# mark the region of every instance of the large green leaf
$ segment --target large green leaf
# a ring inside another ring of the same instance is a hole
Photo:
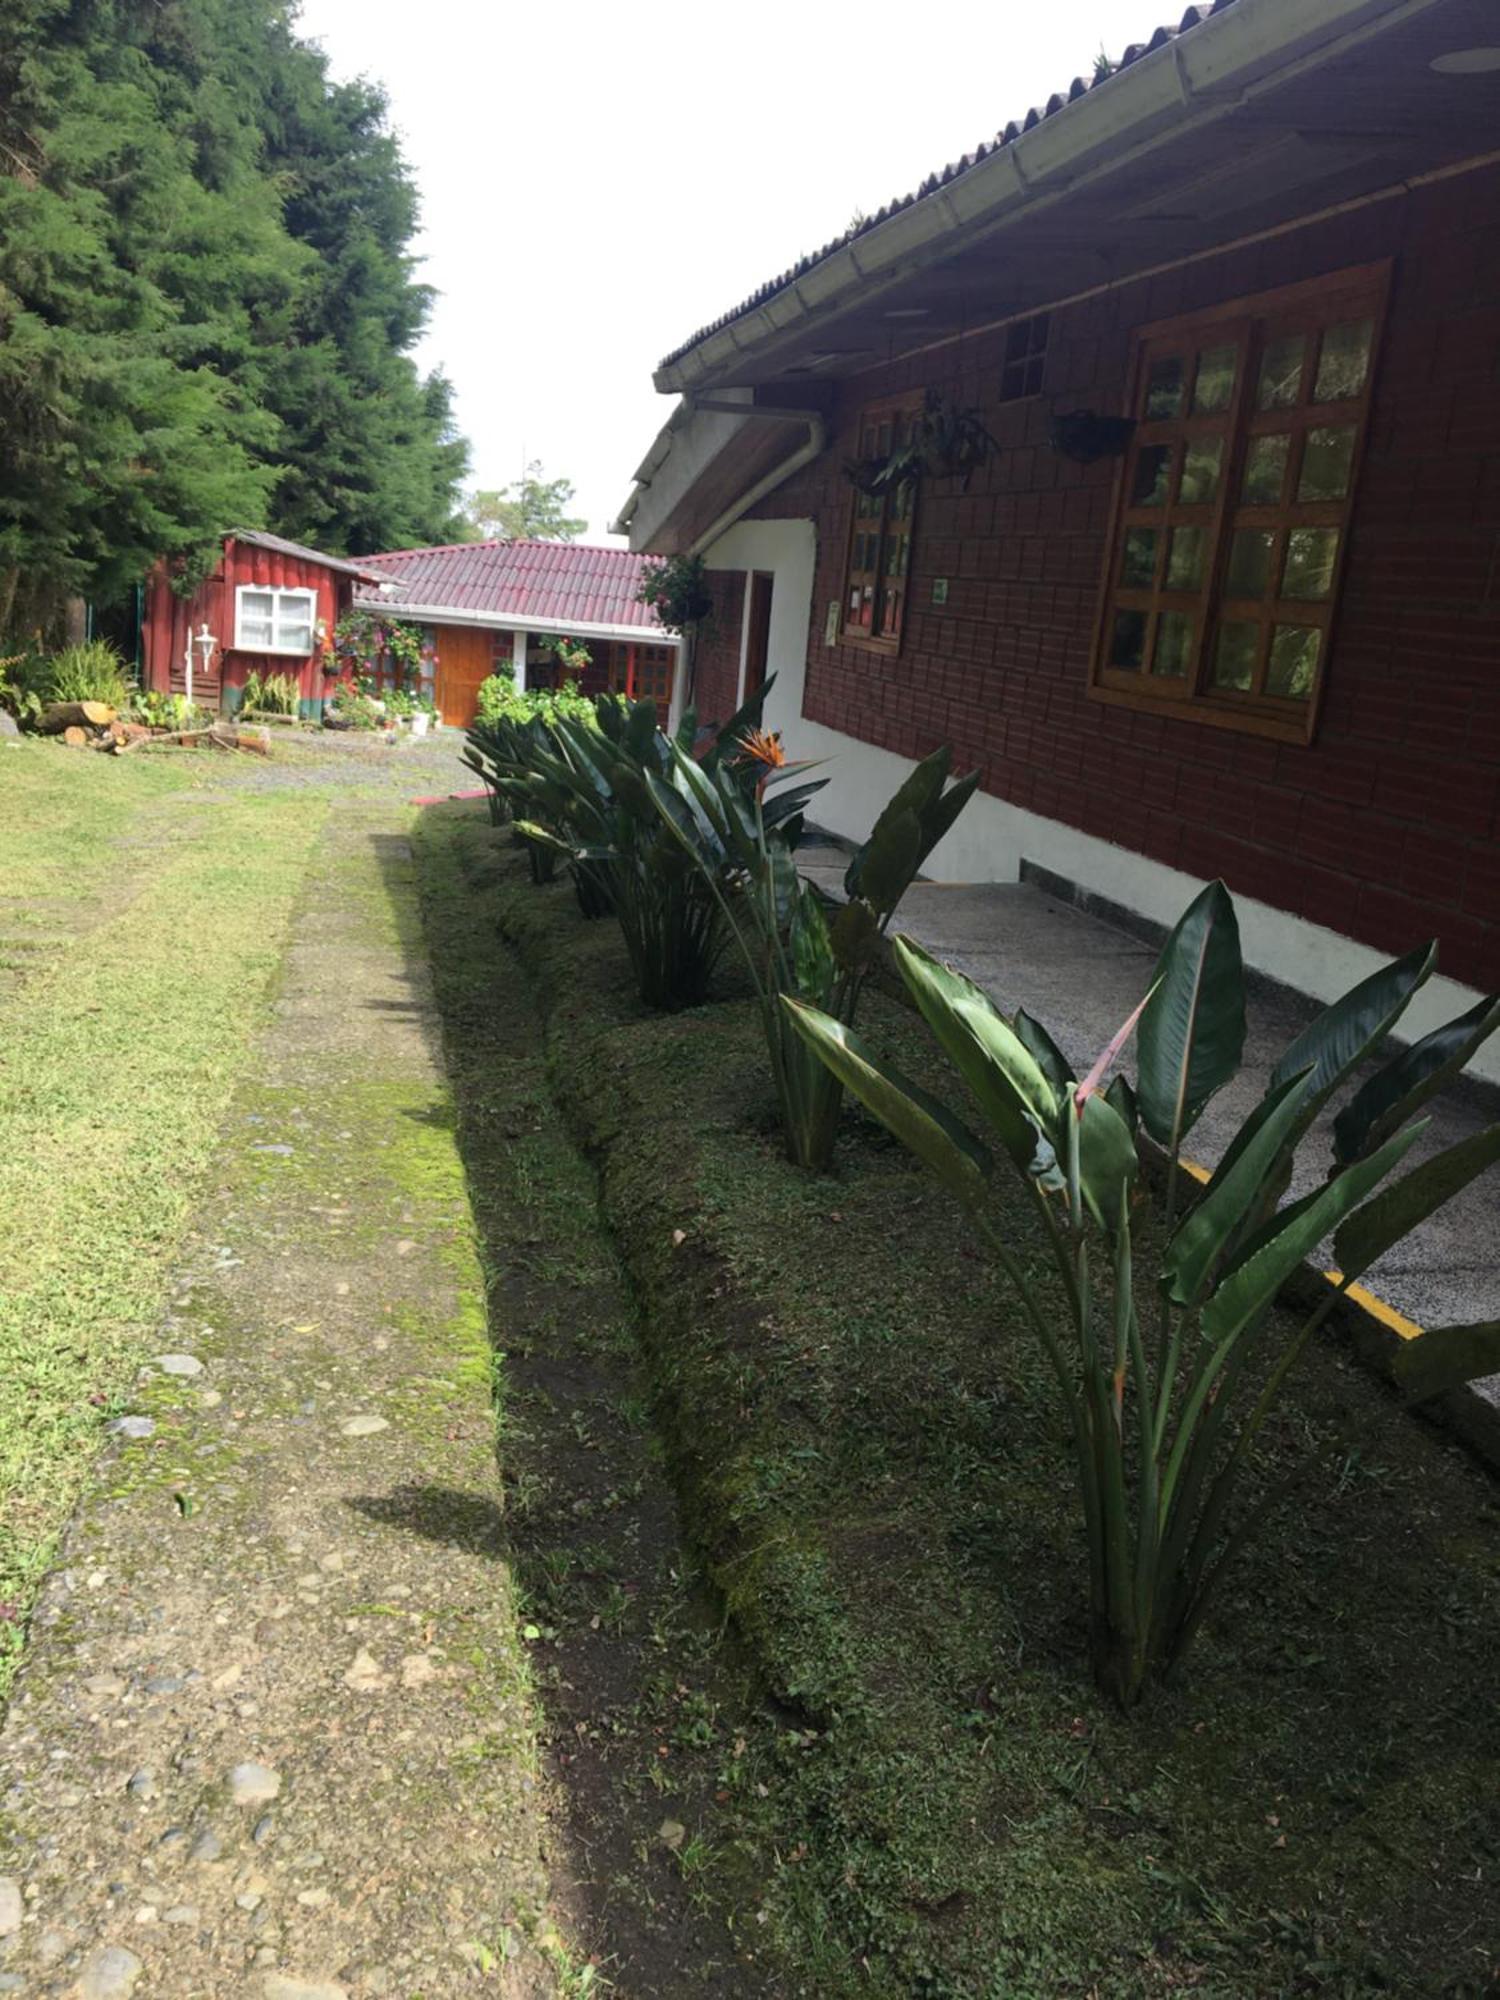
[[[790,944],[793,970],[799,997],[825,1004],[832,988],[835,970],[832,942],[820,899],[811,888],[801,884],[797,896],[790,929]]]
[[[1431,974],[1436,962],[1436,944],[1431,942],[1379,969],[1331,1004],[1290,1044],[1273,1073],[1268,1088],[1274,1088],[1303,1069],[1312,1069],[1310,1110],[1323,1101],[1394,1026],[1415,992]]]
[[[1347,1218],[1335,1237],[1335,1253],[1340,1269],[1352,1280],[1500,1158],[1500,1125],[1494,1125],[1451,1146],[1423,1162]]]
[[[949,789],[930,801],[922,813],[923,839],[922,864],[950,829],[978,786],[980,773],[976,769],[955,780]]]
[[[1500,1320],[1429,1328],[1417,1337],[1403,1342],[1394,1356],[1392,1371],[1397,1383],[1415,1400],[1424,1400],[1483,1377],[1500,1373]]]
[[[897,966],[923,1017],[968,1084],[1012,1160],[1023,1172],[1055,1182],[1057,1171],[1053,1142],[1058,1110],[1057,1094],[1037,1061],[981,988],[951,967],[940,963],[904,935],[893,943]]]
[[[1258,1207],[1267,1175],[1273,1170],[1286,1137],[1298,1119],[1309,1082],[1305,1074],[1290,1079],[1257,1106],[1246,1121],[1230,1165],[1214,1177],[1175,1233],[1162,1260],[1162,1275],[1169,1298],[1183,1306],[1193,1299],[1239,1225]]]
[[[881,941],[878,924],[868,904],[861,897],[854,897],[841,907],[831,927],[831,942],[835,958],[841,970],[851,973],[863,973],[874,960]]]
[[[916,812],[905,810],[896,814],[884,813],[862,854],[859,870],[859,886],[857,891],[879,916],[887,915],[900,900],[919,866],[922,853],[922,824]]]
[[[1153,992],[1139,1023],[1137,1096],[1142,1123],[1158,1144],[1177,1146],[1215,1092],[1235,1074],[1243,1051],[1245,1025],[1243,968],[1234,906],[1223,883],[1214,881],[1193,900],[1167,940],[1156,964]]]
[[[783,995],[781,1001],[796,1029],[836,1077],[969,1207],[980,1200],[992,1170],[992,1161],[984,1145],[938,1101],[877,1056],[851,1029],[815,1008]]]
[[[873,905],[876,901],[864,883],[864,872],[869,857],[888,827],[897,820],[909,815],[918,824],[918,848],[923,817],[940,795],[951,765],[951,749],[944,745],[919,762],[887,802],[877,819],[868,839],[853,855],[846,871],[844,886],[846,895],[864,894]]]
[[[1091,1214],[1112,1239],[1116,1235],[1129,1208],[1129,1196],[1137,1177],[1138,1165],[1135,1141],[1129,1125],[1101,1094],[1094,1092],[1085,1098],[1079,1114],[1070,1096],[1063,1101],[1060,1118],[1080,1117],[1079,1138],[1080,1189]],[[1059,1133],[1059,1151],[1067,1138]]]
[[[1067,1092],[1075,1080],[1071,1067],[1046,1028],[1023,1009],[1014,1014],[1012,1024],[1018,1038],[1033,1056],[1053,1087],[1060,1095]]]
[[[1477,1050],[1500,1025],[1500,996],[1490,995],[1462,1015],[1436,1029],[1407,1048],[1368,1079],[1334,1121],[1335,1158],[1344,1163],[1358,1157],[1402,1125],[1409,1116],[1464,1068]]]
[[[1317,1246],[1370,1193],[1413,1144],[1423,1127],[1417,1126],[1397,1135],[1370,1157],[1347,1168],[1312,1197],[1296,1203],[1287,1213],[1287,1218],[1254,1255],[1233,1266],[1220,1281],[1202,1314],[1203,1333],[1216,1344],[1241,1332],[1271,1302],[1289,1276]]]

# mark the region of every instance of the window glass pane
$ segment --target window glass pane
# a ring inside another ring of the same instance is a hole
[[[1278,624],[1274,627],[1267,669],[1266,692],[1277,696],[1304,700],[1310,697],[1313,690],[1321,635],[1318,629]]]
[[[1205,531],[1197,527],[1176,527],[1172,532],[1164,588],[1175,591],[1196,591],[1201,588],[1204,562]],[[1158,659],[1160,655],[1160,643],[1158,643]]]
[[[1246,459],[1241,494],[1242,503],[1248,505],[1279,505],[1291,439],[1288,433],[1273,433],[1258,436],[1251,440]]]
[[[1194,627],[1192,617],[1183,613],[1167,611],[1159,615],[1151,673],[1157,676],[1179,678],[1187,673],[1192,644]]]
[[[245,646],[270,645],[272,637],[273,594],[268,590],[264,591],[244,591],[239,600],[239,609],[237,638]]]
[[[310,624],[283,624],[278,627],[276,642],[278,648],[300,653],[309,653],[312,648],[312,632]]]
[[[1233,534],[1224,585],[1224,595],[1231,599],[1256,599],[1264,596],[1269,586],[1274,535],[1271,530],[1239,529]]]
[[[1148,421],[1170,420],[1181,415],[1183,406],[1184,378],[1184,363],[1180,357],[1158,360],[1151,365],[1148,376],[1145,416]]]
[[[1348,426],[1314,428],[1307,433],[1297,492],[1298,502],[1342,500],[1348,493],[1357,427]]]
[[[1228,621],[1220,627],[1212,666],[1212,682],[1216,688],[1247,691],[1252,687],[1260,628],[1258,624],[1246,621]]]
[[[1328,328],[1323,335],[1314,391],[1314,401],[1321,403],[1354,397],[1362,393],[1367,373],[1373,334],[1373,322],[1368,319]]]
[[[1136,454],[1131,493],[1131,505],[1136,506],[1159,506],[1165,503],[1174,448],[1169,445],[1143,446]]]
[[[1146,615],[1141,611],[1123,610],[1116,611],[1111,642],[1109,663],[1112,667],[1124,669],[1138,669],[1143,661],[1146,624]]]
[[[1288,537],[1282,584],[1282,596],[1300,599],[1319,599],[1329,596],[1338,546],[1338,531],[1330,528],[1292,529]]]
[[[1187,445],[1178,493],[1179,503],[1185,505],[1207,505],[1212,503],[1217,493],[1223,453],[1223,439],[1220,435],[1194,439]]]
[[[1264,352],[1257,382],[1256,407],[1261,410],[1289,407],[1297,404],[1307,339],[1301,334],[1292,334],[1270,341]]]
[[[1216,414],[1228,409],[1233,394],[1237,363],[1237,349],[1232,343],[1203,350],[1199,355],[1193,400],[1194,414]]]
[[[1120,576],[1121,584],[1126,587],[1149,588],[1154,584],[1159,536],[1159,530],[1152,528],[1129,528],[1125,534]]]

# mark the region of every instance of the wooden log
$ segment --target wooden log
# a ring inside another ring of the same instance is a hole
[[[62,730],[63,744],[68,747],[85,747],[90,739],[89,731],[84,727],[77,725],[69,725]]]
[[[44,709],[36,726],[41,734],[65,734],[73,728],[103,728],[115,720],[118,711],[107,703],[84,701],[83,702],[51,703]]]

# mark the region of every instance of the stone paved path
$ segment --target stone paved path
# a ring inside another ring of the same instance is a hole
[[[336,2000],[336,1996],[550,1993],[565,1955],[552,1925],[526,1683],[500,1541],[482,1285],[418,945],[404,805],[352,793],[336,805],[309,897],[296,925],[277,1014],[227,1119],[218,1176],[182,1262],[160,1345],[44,1595],[0,1747],[0,1992],[146,2000]]]

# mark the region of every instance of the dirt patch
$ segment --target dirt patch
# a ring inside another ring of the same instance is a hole
[[[427,1995],[552,1992],[577,1969],[553,1918],[525,1651],[516,1638],[512,1584],[501,1538],[483,1289],[418,944],[404,821],[387,803],[336,808],[293,937],[274,1019],[231,1107],[205,1205],[176,1274],[157,1361],[146,1370],[42,1599],[2,1743],[7,1780],[0,1886],[0,1987],[35,1994]]]

